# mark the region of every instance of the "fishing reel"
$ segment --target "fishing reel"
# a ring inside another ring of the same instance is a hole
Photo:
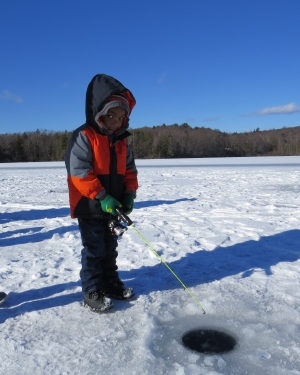
[[[115,237],[119,237],[123,235],[127,230],[128,228],[121,223],[119,219],[112,219],[108,221],[108,226],[111,232]]]
[[[115,237],[119,237],[123,235],[128,229],[127,226],[130,226],[132,223],[131,219],[126,215],[124,213],[121,209],[117,207],[116,210],[117,215],[118,213],[117,219],[113,219],[109,220],[108,225],[109,228],[111,232]]]

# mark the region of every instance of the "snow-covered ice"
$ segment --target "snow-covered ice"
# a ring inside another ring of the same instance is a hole
[[[300,156],[294,157],[273,157],[202,159],[137,160],[140,187],[133,212],[130,216],[136,227],[197,298],[206,311],[205,316],[191,297],[131,227],[120,240],[118,264],[121,277],[126,285],[135,288],[136,297],[129,301],[114,301],[115,308],[104,314],[95,314],[82,307],[82,297],[79,277],[81,250],[81,241],[76,221],[69,217],[66,171],[63,162],[0,164],[0,290],[9,293],[7,301],[0,306],[0,373],[7,375],[83,374],[140,375],[144,374],[193,375],[300,375]],[[226,354],[208,355],[192,352],[182,345],[181,338],[187,331],[200,328],[220,329],[233,335],[238,341],[237,349]]]

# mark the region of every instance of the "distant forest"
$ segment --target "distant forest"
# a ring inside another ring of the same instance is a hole
[[[258,128],[251,132],[235,133],[228,133],[203,127],[192,127],[186,123],[182,124],[164,125],[129,130],[132,135],[129,139],[129,143],[134,153],[136,159],[159,158],[197,158],[220,157],[267,156],[300,155],[300,127],[285,128],[262,131]],[[27,162],[50,161],[62,161],[64,157],[72,132],[58,132],[42,130],[32,132],[0,134],[0,162]]]

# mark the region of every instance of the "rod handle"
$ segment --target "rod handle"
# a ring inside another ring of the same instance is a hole
[[[121,218],[128,226],[132,225],[132,222],[130,218],[124,213],[120,207],[116,207],[115,209],[117,214],[118,214]]]

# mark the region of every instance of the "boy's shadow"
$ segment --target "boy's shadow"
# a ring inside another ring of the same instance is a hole
[[[294,262],[300,259],[300,230],[292,230],[267,237],[262,237],[257,241],[252,240],[226,247],[218,247],[212,251],[200,250],[193,253],[189,253],[184,257],[173,262],[167,262],[170,267],[188,288],[209,283],[216,280],[221,280],[229,276],[240,274],[242,278],[246,278],[250,276],[255,272],[262,271],[268,276],[272,276],[272,267],[281,262]],[[154,291],[160,291],[183,288],[175,277],[159,260],[156,266],[146,266],[128,271],[118,271],[122,280],[128,280],[125,284],[136,288],[137,294],[148,294]],[[164,258],[163,254],[160,254]]]
[[[240,274],[244,278],[248,277],[258,270],[263,270],[267,276],[272,275],[272,267],[282,262],[294,262],[300,259],[300,230],[293,230],[267,237],[263,237],[256,241],[252,240],[226,247],[218,247],[210,252],[202,249],[193,253],[189,253],[184,257],[168,264],[175,273],[188,288],[218,280],[234,275]],[[82,301],[82,291],[72,293],[72,289],[76,288],[82,284],[78,281],[25,291],[20,293],[10,293],[8,299],[0,309],[0,323],[24,313],[66,305]],[[137,295],[146,295],[154,291],[163,291],[183,288],[178,281],[165,266],[158,262],[156,266],[146,266],[128,271],[119,271],[120,278],[130,287],[134,287]],[[121,309],[130,308],[130,304],[122,304]],[[60,293],[64,293],[53,297],[52,296]]]

